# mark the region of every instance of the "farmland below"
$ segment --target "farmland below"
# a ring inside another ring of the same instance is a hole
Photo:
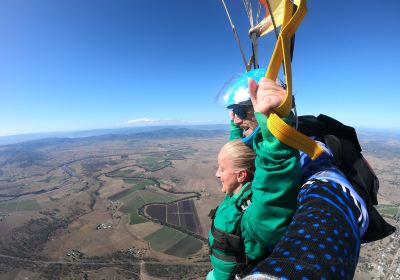
[[[101,275],[107,278],[136,279],[147,277],[173,279],[178,275],[183,279],[201,279],[210,268],[206,238],[210,221],[206,218],[210,208],[217,206],[215,196],[221,198],[215,177],[203,174],[213,174],[216,162],[215,153],[226,137],[226,131],[215,131],[211,137],[212,149],[203,145],[205,135],[209,136],[209,132],[176,129],[170,138],[163,131],[119,136],[101,136],[78,139],[50,139],[0,147],[0,279],[18,279],[25,276],[31,279],[96,279]]]
[[[11,145],[0,146],[0,279],[203,279],[210,269],[206,237],[211,224],[207,214],[223,199],[219,183],[215,177],[218,151],[228,137],[228,131],[215,131],[179,129],[149,131],[135,134],[111,135],[71,139],[47,139]],[[397,167],[400,163],[398,152],[400,140],[368,133],[360,137],[365,156],[373,167],[380,180],[379,203],[377,208],[388,221],[398,227],[400,218],[399,171]],[[399,235],[397,234],[379,241],[363,245],[355,279],[383,279],[387,276],[396,279],[399,260]]]

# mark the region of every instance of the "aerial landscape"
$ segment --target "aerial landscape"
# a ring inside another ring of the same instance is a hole
[[[398,231],[380,240],[361,245],[357,266],[350,260],[348,279],[400,279],[400,124],[398,116],[400,96],[392,82],[398,79],[400,36],[393,36],[393,27],[400,26],[400,1],[391,0],[376,2],[296,0],[190,1],[74,0],[0,1],[0,191],[0,280],[49,279],[135,279],[146,280],[205,279],[208,272],[217,266],[210,264],[208,241],[212,212],[225,197],[221,181],[216,176],[219,150],[229,139],[229,116],[241,130],[240,137],[250,134],[253,127],[245,121],[261,108],[255,95],[257,86],[246,78],[244,86],[236,87],[236,82],[253,71],[265,70],[261,77],[281,93],[285,90],[286,97],[276,113],[285,108],[301,115],[327,114],[355,128],[365,157],[379,178],[380,185],[376,210]],[[295,262],[296,275],[305,276],[301,256]],[[333,257],[323,250],[323,256],[306,255],[317,262]],[[341,262],[340,252],[347,256],[348,247],[338,251],[334,244],[335,261]],[[324,273],[342,273],[332,261]],[[347,171],[363,177],[366,165],[354,172],[353,164]],[[363,227],[366,215],[362,214],[357,221]],[[229,92],[238,93],[238,98],[226,98]],[[362,203],[350,192],[358,209]],[[297,221],[288,213],[284,222]],[[317,199],[315,209],[325,211]],[[357,239],[357,227],[353,225],[353,232]],[[340,150],[339,159],[348,153]],[[292,144],[302,143],[295,137]]]
[[[72,139],[64,138],[50,138],[0,146],[0,279],[203,279],[210,268],[206,239],[210,224],[208,214],[222,199],[219,183],[215,177],[217,152],[229,136],[226,130],[201,130],[178,128],[169,128],[158,130],[122,135],[106,135]],[[384,137],[372,132],[359,133],[364,154],[380,178],[379,203],[377,207],[387,221],[399,228],[400,209],[399,176],[400,153],[398,149],[400,134]],[[391,236],[379,241],[363,245],[355,279],[398,279],[400,272],[399,231]]]
[[[81,278],[96,279],[101,275],[106,278],[133,279],[162,276],[173,279],[177,273],[192,278],[204,276],[209,268],[206,238],[209,222],[207,215],[211,207],[215,207],[221,194],[214,176],[216,166],[215,155],[225,136],[222,132],[165,129],[160,131],[129,135],[111,135],[74,139],[47,139],[0,147],[1,166],[0,219],[1,245],[0,279],[17,279],[25,277],[29,279]]]

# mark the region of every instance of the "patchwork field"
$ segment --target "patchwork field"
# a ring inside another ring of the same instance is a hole
[[[174,132],[174,139],[162,139],[158,136],[136,141],[136,136],[69,140],[60,142],[56,139],[33,145],[25,144],[24,151],[31,151],[28,165],[24,153],[12,159],[6,157],[11,153],[7,147],[0,147],[0,248],[0,278],[20,277],[43,279],[70,279],[99,276],[98,270],[111,277],[118,275],[119,279],[130,279],[133,275],[147,279],[159,279],[161,272],[171,279],[178,273],[184,280],[188,274],[201,279],[210,268],[204,231],[209,227],[209,221],[199,218],[207,211],[198,209],[197,202],[212,195],[221,198],[218,188],[209,190],[204,186],[215,186],[216,180],[212,177],[204,177],[203,173],[213,174],[216,150],[225,138],[217,135],[212,141],[216,148],[204,147],[202,139],[182,135],[176,139]],[[162,269],[148,270],[156,263],[165,265]],[[195,270],[189,268],[194,261],[197,265]],[[9,147],[13,151],[18,150],[18,145]],[[214,207],[218,201],[214,201],[210,207]],[[71,262],[78,265],[64,265]]]
[[[145,213],[152,218],[163,224],[169,225],[180,229],[201,235],[203,233],[195,205],[193,200],[185,200],[174,203],[166,204],[163,205],[159,204],[148,205],[145,209]]]
[[[120,210],[127,214],[130,214],[130,223],[133,224],[141,223],[146,221],[143,216],[140,215],[139,211],[144,205],[152,203],[166,203],[180,199],[184,196],[167,192],[161,189],[154,186],[155,182],[153,180],[149,180],[141,178],[135,179],[124,179],[123,181],[131,186],[131,187],[109,197],[108,199],[115,202],[121,202],[123,205]]]

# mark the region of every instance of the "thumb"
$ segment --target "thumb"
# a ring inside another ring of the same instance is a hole
[[[251,100],[251,101],[253,105],[253,109],[257,104],[257,95],[258,85],[254,79],[250,78],[248,80],[248,87]]]

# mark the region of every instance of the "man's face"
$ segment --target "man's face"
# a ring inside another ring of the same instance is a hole
[[[219,154],[218,157],[218,168],[216,173],[216,177],[218,177],[222,185],[222,187],[221,191],[226,194],[233,194],[237,193],[240,189],[241,185],[238,178],[238,172],[235,171],[233,167],[232,160],[224,149],[222,149]]]
[[[248,106],[236,105],[237,106],[233,108],[233,119],[234,123],[242,129],[243,129],[243,136],[245,137],[251,134],[258,125],[254,115],[254,110],[252,106]]]

